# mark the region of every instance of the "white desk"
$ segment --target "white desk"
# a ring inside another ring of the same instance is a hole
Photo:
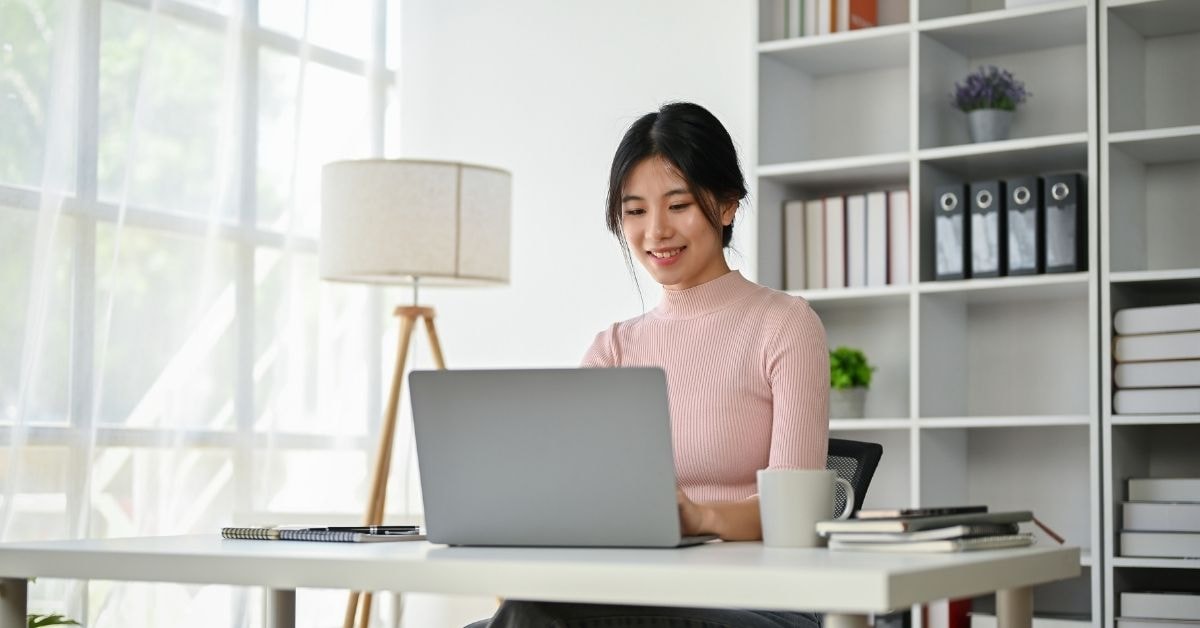
[[[906,608],[917,603],[997,592],[1000,626],[1030,626],[1032,585],[1079,575],[1079,548],[1041,547],[945,555],[874,554],[798,549],[769,549],[758,543],[712,543],[699,547],[665,550],[601,549],[473,548],[437,546],[422,542],[359,544],[224,540],[215,535],[0,544],[0,628],[24,628],[27,577],[223,584],[267,587],[272,627],[293,626],[295,589],[300,587],[496,596],[551,601],[824,611],[828,628],[865,625],[867,614]]]

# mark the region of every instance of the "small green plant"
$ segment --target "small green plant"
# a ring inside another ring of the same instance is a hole
[[[79,622],[57,614],[38,615],[30,613],[27,617],[27,628],[42,628],[50,626],[60,626],[67,625],[80,626]]]
[[[838,347],[830,352],[831,385],[832,389],[869,388],[874,368],[868,362],[864,353],[857,349],[846,347]]]

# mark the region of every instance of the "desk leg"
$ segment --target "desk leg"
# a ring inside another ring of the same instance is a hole
[[[848,614],[828,613],[824,615],[823,628],[867,628],[869,625],[867,615]]]
[[[295,628],[295,590],[288,590],[267,589],[266,594],[266,608],[267,616],[264,628]]]
[[[22,578],[6,578],[0,580],[0,628],[24,628],[27,624],[26,620],[27,606],[27,580]]]
[[[1033,593],[1031,587],[1021,587],[997,591],[996,596],[997,628],[1031,628],[1032,622]]]

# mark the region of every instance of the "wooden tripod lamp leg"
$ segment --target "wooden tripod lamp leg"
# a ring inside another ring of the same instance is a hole
[[[391,389],[378,447],[365,525],[380,525],[384,515],[387,484],[390,467],[396,420],[406,360],[417,319],[421,318],[424,322],[437,368],[445,369],[443,354],[434,325],[434,309],[427,307],[398,307],[394,312],[401,322],[401,331]],[[343,628],[353,628],[357,612],[360,628],[367,628],[370,618],[372,596],[371,592],[351,592],[344,617]],[[361,613],[358,612],[361,598]]]

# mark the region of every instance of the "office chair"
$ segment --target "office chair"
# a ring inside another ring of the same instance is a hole
[[[867,490],[882,454],[882,446],[876,443],[830,438],[829,442],[826,469],[835,471],[838,476],[847,480],[854,489],[855,502],[852,513],[861,509]],[[846,502],[845,491],[839,483],[835,490],[835,503],[833,512],[840,513]]]

